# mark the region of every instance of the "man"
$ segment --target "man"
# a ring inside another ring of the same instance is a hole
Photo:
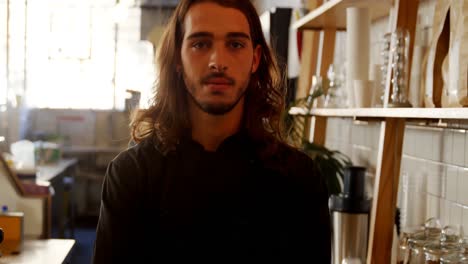
[[[223,263],[236,262],[280,260],[286,263],[330,263],[330,227],[327,201],[328,195],[324,180],[316,171],[313,161],[307,156],[283,143],[281,131],[281,115],[285,103],[277,65],[263,37],[258,16],[249,0],[181,0],[170,20],[159,48],[157,60],[159,74],[153,105],[132,120],[132,137],[138,144],[117,156],[109,165],[103,186],[102,202],[94,253],[94,263],[148,263],[186,260]]]

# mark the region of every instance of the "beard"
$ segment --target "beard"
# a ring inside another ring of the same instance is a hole
[[[222,102],[216,103],[210,102],[206,102],[200,99],[195,96],[197,89],[201,89],[202,86],[206,84],[209,79],[215,77],[220,78],[224,78],[230,80],[231,85],[235,86],[236,82],[231,78],[230,78],[223,73],[215,73],[205,77],[199,82],[199,85],[197,85],[187,77],[185,73],[183,73],[183,78],[186,88],[186,90],[189,95],[191,99],[199,109],[208,114],[219,116],[224,115],[228,113],[238,105],[238,104],[245,95],[249,81],[249,77],[240,85],[234,98],[231,102]],[[218,94],[221,96],[223,92],[213,92],[210,94],[214,95]]]

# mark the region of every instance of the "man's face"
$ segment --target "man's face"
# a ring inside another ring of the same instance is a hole
[[[231,111],[239,102],[243,102],[245,92],[248,86],[251,74],[256,71],[259,63],[261,50],[259,46],[254,48],[251,39],[248,20],[241,11],[233,8],[227,8],[212,2],[203,2],[192,5],[185,17],[184,26],[185,30],[181,50],[182,72],[190,99],[204,112],[215,115],[222,115]]]

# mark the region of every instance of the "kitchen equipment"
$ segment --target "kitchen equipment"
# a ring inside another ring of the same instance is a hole
[[[330,196],[330,209],[332,213],[333,225],[333,264],[341,264],[344,259],[352,258],[356,258],[360,259],[362,263],[366,263],[366,253],[368,237],[368,225],[371,200],[365,195],[365,175],[366,169],[363,167],[352,166],[345,168],[344,179],[344,185],[343,192],[337,195]]]

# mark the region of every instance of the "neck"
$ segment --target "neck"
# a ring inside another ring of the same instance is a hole
[[[209,114],[203,111],[190,100],[189,101],[189,113],[192,126],[192,139],[199,143],[208,151],[216,151],[220,144],[228,137],[236,133],[240,130],[242,120],[243,112],[244,99],[241,99],[235,107],[228,113],[218,116]]]

